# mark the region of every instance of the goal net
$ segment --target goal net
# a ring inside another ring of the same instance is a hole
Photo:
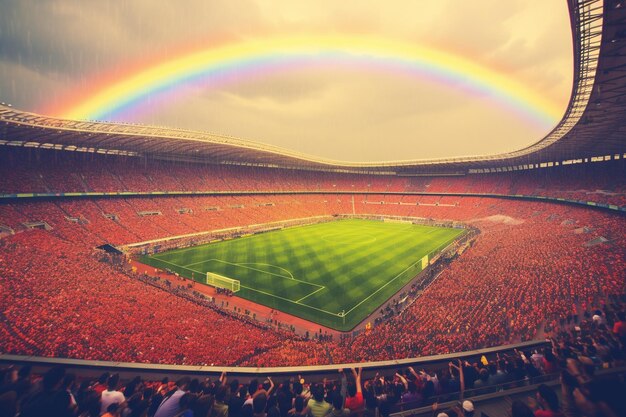
[[[233,279],[211,272],[207,272],[206,280],[206,284],[213,286],[217,288],[222,288],[227,289],[233,292],[238,292],[240,289],[240,281]]]

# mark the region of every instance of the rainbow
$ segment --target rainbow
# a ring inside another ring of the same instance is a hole
[[[368,70],[407,74],[422,80],[434,81],[470,94],[491,99],[494,106],[503,107],[520,117],[532,120],[543,126],[555,124],[563,114],[563,108],[537,92],[533,91],[501,71],[484,66],[460,55],[420,45],[377,37],[365,36],[334,35],[330,36],[304,36],[272,37],[242,41],[194,50],[144,67],[118,78],[95,84],[93,91],[63,109],[52,112],[62,118],[84,120],[105,120],[125,111],[140,107],[148,98],[158,94],[174,93],[183,87],[199,81],[215,87],[248,77],[314,66],[350,65],[361,71]]]

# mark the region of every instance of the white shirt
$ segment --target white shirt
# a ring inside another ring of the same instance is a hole
[[[126,400],[122,392],[116,391],[111,391],[107,390],[103,391],[101,395],[101,415],[107,412],[109,406],[114,403],[121,404]]]

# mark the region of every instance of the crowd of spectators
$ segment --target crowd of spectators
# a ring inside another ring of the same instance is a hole
[[[537,336],[545,324],[549,329],[558,326],[560,318],[575,315],[608,295],[624,294],[626,263],[624,256],[624,221],[618,217],[614,223],[603,224],[599,220],[593,233],[574,233],[580,224],[563,224],[565,220],[583,213],[560,208],[549,214],[539,211],[533,216],[535,209],[541,210],[540,206],[527,203],[525,221],[519,224],[507,224],[497,220],[485,219],[475,223],[481,230],[481,235],[474,245],[450,265],[422,295],[416,303],[401,315],[375,328],[370,336],[351,341],[353,351],[362,353],[364,358],[385,354],[397,358],[420,354],[437,354],[468,349],[476,346],[532,339]],[[611,236],[612,244],[587,247],[583,244],[599,235]],[[398,343],[389,344],[388,339]]]
[[[100,262],[99,256],[44,231],[37,230],[0,240],[0,304],[2,308],[0,319],[1,338],[0,347],[3,352],[89,359],[111,359],[135,362],[200,364],[234,363],[241,358],[256,354],[281,344],[288,337],[275,331],[266,331],[265,326],[224,313],[186,297],[174,288],[168,292],[130,277],[106,262]]]
[[[336,378],[320,381],[304,379],[301,375],[285,377],[275,383],[270,376],[263,381],[254,378],[245,383],[222,374],[218,379],[193,379],[185,377],[174,382],[166,378],[160,381],[143,380],[139,377],[120,382],[119,375],[106,372],[97,379],[80,378],[61,367],[53,367],[41,376],[32,374],[30,366],[3,368],[0,372],[0,417],[53,415],[58,416],[152,416],[159,417],[192,416],[246,417],[273,416],[340,417],[387,416],[392,412],[430,406],[437,417],[472,416],[481,403],[474,404],[471,398],[482,394],[551,381],[559,376],[562,401],[546,383],[539,385],[536,397],[512,403],[511,416],[618,417],[626,412],[625,384],[623,371],[598,376],[604,370],[626,365],[626,304],[617,301],[587,314],[578,322],[562,328],[545,348],[484,355],[472,361],[462,359],[454,360],[445,365],[430,365],[427,369],[408,367],[392,371],[352,369],[339,369]],[[459,399],[458,405],[447,408],[438,405]]]
[[[566,165],[548,168],[461,176],[427,177],[408,177],[290,170],[226,165],[205,165],[193,166],[167,161],[145,161],[137,158],[39,150],[34,158],[33,150],[7,149],[0,154],[0,193],[110,192],[281,191],[312,191],[470,193],[542,196],[625,206],[626,202],[626,164],[623,159],[608,162]]]
[[[235,197],[229,196],[212,197],[208,196],[182,197],[96,199],[76,201],[71,200],[30,202],[19,201],[0,205],[0,225],[20,232],[28,228],[23,224],[45,223],[67,239],[93,245],[108,243],[119,245],[208,231],[316,216],[351,212],[351,203],[347,198],[340,200],[336,195],[302,195],[298,196],[266,196],[262,197],[246,196]]]
[[[410,357],[451,352],[526,340],[554,333],[569,319],[613,296],[625,293],[626,259],[626,226],[621,217],[592,210],[541,203],[472,198],[456,198],[456,205],[436,206],[371,205],[378,213],[434,217],[465,221],[482,232],[474,244],[455,260],[401,313],[395,309],[371,330],[354,337],[329,340],[302,340],[264,327],[262,317],[257,322],[225,314],[184,297],[175,289],[149,287],[107,262],[101,262],[93,248],[115,234],[117,230],[104,228],[96,233],[79,223],[68,222],[54,203],[33,203],[18,207],[0,206],[0,216],[27,218],[38,213],[48,218],[54,229],[29,231],[0,239],[0,318],[1,350],[5,352],[91,359],[195,364],[282,365],[340,363]],[[129,225],[124,229],[144,239],[141,228]],[[586,245],[598,237],[607,237],[608,243]],[[303,207],[316,196],[305,196],[300,202]],[[217,342],[235,347],[224,351]],[[370,210],[370,205],[360,204],[358,210]],[[320,205],[311,214],[324,214]]]
[[[10,150],[0,155],[0,193],[25,192],[267,190],[294,191],[324,191],[328,194],[290,194],[59,199],[29,202],[15,201],[0,205],[0,225],[12,228],[17,234],[0,236],[0,352],[93,359],[196,364],[294,365],[366,361],[444,353],[531,339],[553,334],[574,318],[611,297],[626,293],[626,225],[622,217],[589,209],[538,202],[514,201],[478,197],[359,194],[364,191],[524,194],[563,196],[584,193],[617,202],[624,194],[623,160],[602,164],[602,169],[586,164],[553,170],[472,175],[461,177],[393,177],[210,165],[194,167],[168,162],[139,162],[133,158],[44,152],[31,159],[23,150]],[[138,280],[108,262],[102,262],[94,247],[105,243],[122,244],[233,227],[317,216],[330,216],[339,213],[405,216],[462,221],[481,231],[475,243],[445,269],[429,287],[421,288],[414,304],[386,308],[372,330],[351,338],[302,340],[248,318],[221,311],[185,291]],[[47,229],[30,230],[24,225],[36,223]],[[332,191],[353,191],[352,195],[332,194]],[[220,349],[220,343],[235,347],[228,350]]]

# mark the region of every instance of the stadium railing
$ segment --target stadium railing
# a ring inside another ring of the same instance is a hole
[[[543,384],[550,386],[557,389],[560,382],[560,373],[555,373],[551,374],[543,375],[527,380],[509,382],[505,384],[496,384],[481,388],[465,390],[462,398],[471,399],[475,406],[478,404],[478,408],[483,408],[484,402],[497,401],[502,401],[511,397],[521,396],[523,397],[528,396],[537,391],[538,387]],[[433,415],[432,405],[424,406],[413,406],[409,403],[403,403],[390,413],[390,417],[429,417]],[[442,411],[457,405],[459,401],[459,393],[452,393],[443,398],[439,397],[438,409]],[[626,374],[626,365],[621,367],[597,370],[594,375],[602,377],[613,375],[622,375]],[[486,412],[481,414],[485,416]]]
[[[157,380],[166,377],[173,379],[184,375],[198,378],[217,377],[225,370],[230,377],[238,378],[242,383],[248,383],[250,379],[262,376],[298,375],[307,377],[309,382],[318,382],[325,378],[329,381],[337,380],[338,369],[355,366],[364,366],[364,375],[375,372],[383,376],[392,375],[400,365],[420,366],[425,369],[439,365],[454,358],[476,359],[483,355],[490,355],[518,350],[546,347],[550,345],[546,340],[529,342],[453,354],[403,360],[371,363],[318,366],[310,367],[257,368],[208,367],[165,365],[76,360],[57,358],[30,357],[13,355],[0,355],[0,365],[31,365],[34,373],[42,374],[54,366],[62,366],[81,378],[95,379],[104,371],[119,373],[122,381],[139,376],[146,380]],[[451,392],[430,398],[425,403],[400,402],[393,405],[390,410],[390,417],[410,417],[431,416],[433,412],[432,404],[437,401],[439,410],[444,410],[454,406],[464,399],[469,399],[482,410],[489,403],[510,402],[511,398],[526,396],[536,391],[541,384],[556,387],[560,382],[560,373],[553,373],[490,385],[474,389],[467,389],[463,392]],[[614,368],[596,370],[595,375],[602,377],[614,375],[626,376],[626,366],[622,365]]]
[[[514,344],[440,355],[384,361],[313,366],[279,367],[260,368],[256,367],[210,366],[169,365],[157,364],[99,361],[62,358],[52,358],[4,354],[0,354],[0,364],[31,365],[35,372],[43,372],[51,367],[61,365],[80,376],[98,377],[103,371],[109,370],[120,374],[122,380],[126,377],[131,378],[138,375],[146,378],[159,379],[166,376],[173,377],[192,376],[219,377],[224,370],[227,374],[244,382],[262,376],[281,376],[304,375],[321,380],[325,378],[332,379],[336,377],[338,368],[362,367],[365,374],[378,372],[381,376],[392,375],[400,368],[412,367],[427,370],[438,369],[446,366],[451,360],[462,359],[472,362],[477,362],[483,356],[496,358],[496,355],[510,352],[540,349],[551,346],[549,342],[544,340],[535,340]]]

